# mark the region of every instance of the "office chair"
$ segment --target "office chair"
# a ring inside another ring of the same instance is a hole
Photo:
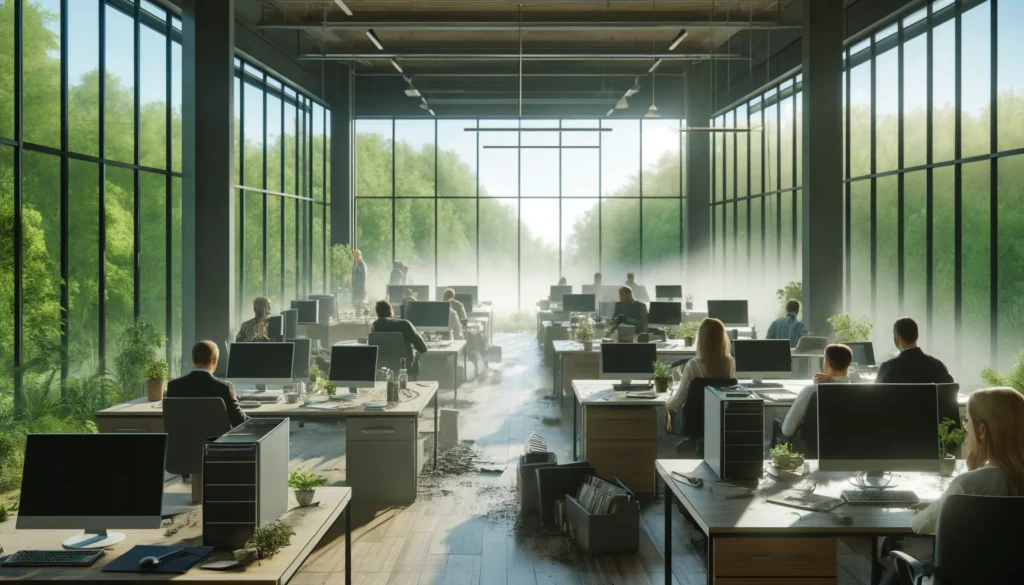
[[[398,332],[371,332],[368,337],[368,345],[378,346],[377,369],[385,367],[397,373],[401,369],[401,359],[407,359],[407,368],[411,377],[414,369],[412,363],[411,351],[402,334]]]
[[[180,475],[191,475],[193,503],[202,503],[203,446],[208,440],[217,438],[230,430],[231,426],[223,400],[219,398],[164,398],[162,405],[164,420],[164,431],[167,435],[167,451],[165,465],[167,472]]]
[[[950,494],[942,505],[937,526],[933,562],[929,566],[900,551],[891,551],[890,556],[894,563],[902,585],[919,585],[928,576],[932,576],[934,585],[952,585],[986,583],[1009,583],[1008,576],[1019,573],[1019,544],[1024,536],[1024,497],[1009,497]]]
[[[677,444],[677,452],[684,453],[699,458],[703,458],[703,446],[705,422],[705,388],[709,386],[716,387],[724,387],[735,386],[738,382],[735,378],[721,379],[695,378],[690,383],[687,394],[687,398],[682,408],[682,427],[678,428],[673,420],[673,434],[681,435],[685,439]]]
[[[817,393],[815,392],[811,397],[803,420],[793,437],[786,437],[782,432],[782,421],[778,419],[773,420],[771,447],[786,443],[790,443],[792,451],[802,454],[805,459],[818,459],[818,446]]]
[[[823,353],[828,343],[828,337],[803,336],[798,339],[797,346],[792,350],[797,353]]]

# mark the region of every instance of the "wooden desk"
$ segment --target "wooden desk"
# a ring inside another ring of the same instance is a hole
[[[553,391],[556,398],[562,403],[566,390],[571,388],[571,382],[578,379],[585,380],[597,379],[600,375],[600,341],[595,341],[590,352],[584,351],[582,343],[569,340],[553,340],[552,347],[554,357],[552,365],[553,375]],[[695,347],[686,347],[682,341],[670,341],[664,346],[657,349],[658,361],[670,363],[682,356],[694,356],[696,351]]]
[[[658,408],[663,408],[670,394],[666,392],[658,394],[652,399],[626,398],[626,392],[615,392],[611,380],[573,380],[572,385],[575,397],[573,407],[573,460],[577,458],[578,425],[576,411],[576,402],[580,403],[583,420],[583,457],[596,466],[598,475],[605,477],[617,477],[635,493],[654,494],[655,476],[652,470],[657,454]]]
[[[311,339],[319,339],[323,347],[328,347],[343,341],[355,341],[359,339],[368,337],[372,321],[368,322],[362,318],[353,318],[336,321],[326,324],[308,324],[299,326],[302,334]]]
[[[317,506],[298,508],[293,493],[289,490],[289,509],[279,520],[293,528],[295,535],[291,537],[291,544],[269,559],[254,563],[240,571],[221,571],[203,570],[197,565],[184,574],[118,573],[103,573],[102,568],[136,545],[187,546],[202,546],[201,509],[197,507],[188,513],[200,515],[197,522],[182,525],[173,537],[164,536],[165,529],[127,531],[125,540],[107,549],[106,554],[89,567],[0,567],[0,581],[31,583],[64,584],[113,581],[124,582],[185,582],[204,585],[218,585],[224,583],[238,583],[248,585],[283,585],[287,583],[341,514],[345,511],[345,583],[350,585],[352,573],[351,552],[351,513],[348,508],[353,491],[346,487],[321,487],[316,490]],[[0,537],[6,554],[25,549],[60,549],[60,543],[74,531],[40,530],[15,530],[16,521],[13,517],[0,525]],[[231,559],[230,551],[216,551],[205,562]]]
[[[675,500],[679,501],[687,514],[708,538],[708,583],[724,585],[784,583],[809,585],[834,584],[837,578],[836,538],[842,536],[876,536],[912,534],[911,522],[914,512],[908,509],[876,506],[841,506],[835,512],[853,518],[850,524],[842,524],[837,515],[813,512],[768,503],[765,498],[794,486],[768,478],[760,480],[754,497],[718,500],[710,493],[711,485],[719,479],[702,460],[680,460],[658,459],[656,463],[657,474],[667,487],[665,501],[665,559],[666,585],[671,584],[671,519]],[[924,500],[937,499],[951,480],[934,474],[914,473],[894,473],[900,489],[913,490]],[[855,474],[817,472],[817,461],[811,461],[812,474],[799,485],[804,487],[816,482],[815,494],[839,497],[843,489],[854,489],[848,481]],[[704,479],[703,488],[692,487],[671,477],[672,470]],[[872,582],[877,583],[880,576],[874,561],[877,556],[877,538],[872,538]]]

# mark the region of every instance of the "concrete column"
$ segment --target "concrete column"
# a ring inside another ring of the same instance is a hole
[[[233,131],[234,15],[234,0],[186,0],[181,3],[183,11],[182,75],[183,93],[183,284],[183,360],[188,371],[192,344],[203,339],[215,341],[226,357],[225,340],[233,339],[236,271]]]
[[[843,64],[842,55],[844,34],[843,21],[843,3],[837,1],[803,0],[802,70],[803,74],[803,173],[802,256],[804,318],[812,334],[825,336],[831,333],[826,318],[841,311],[843,295],[844,232],[842,93]]]
[[[711,133],[685,133],[686,157],[686,207],[685,240],[687,264],[684,294],[689,294],[701,281],[709,278],[711,274],[711,181]],[[685,117],[687,126],[710,127],[711,103],[710,78],[710,64],[698,63],[693,65],[685,77]]]
[[[330,245],[339,244],[352,245],[354,238],[353,224],[354,212],[354,124],[352,118],[352,105],[354,101],[354,79],[348,64],[341,63],[333,66],[327,75],[327,92],[326,99],[331,109],[331,155],[329,163],[331,170],[331,238]]]

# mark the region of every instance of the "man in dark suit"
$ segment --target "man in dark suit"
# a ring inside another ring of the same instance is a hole
[[[219,357],[219,349],[215,343],[207,340],[196,343],[192,349],[192,359],[195,369],[190,373],[169,382],[166,397],[171,398],[200,398],[215,397],[223,400],[232,427],[238,426],[249,419],[240,406],[233,385],[229,382],[217,379],[213,374],[216,369]]]
[[[407,320],[393,318],[393,307],[387,299],[376,301],[375,310],[378,318],[372,325],[372,332],[398,332],[402,334],[407,348],[406,359],[410,376],[415,376],[418,372],[418,361],[414,361],[413,348],[420,354],[425,353],[428,349],[423,339],[416,331],[413,325]]]
[[[895,345],[900,349],[900,354],[881,365],[876,381],[880,383],[950,383],[955,382],[947,369],[941,361],[924,353],[917,345],[919,333],[918,326],[915,321],[908,317],[902,317],[895,322],[893,332]]]

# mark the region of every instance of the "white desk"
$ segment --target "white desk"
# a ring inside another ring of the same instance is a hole
[[[570,388],[573,380],[587,380],[599,378],[600,340],[594,341],[592,351],[585,351],[582,343],[569,340],[553,340],[551,344],[553,353],[552,367],[553,371],[553,393],[561,404],[566,390]],[[695,347],[688,347],[680,340],[671,340],[657,347],[658,361],[670,363],[683,356],[694,356],[696,351]]]

